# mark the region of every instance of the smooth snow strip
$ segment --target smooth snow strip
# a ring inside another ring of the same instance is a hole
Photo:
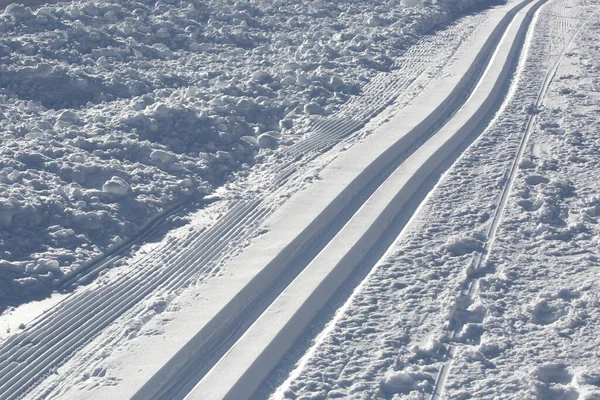
[[[422,137],[430,134],[455,108],[458,99],[464,98],[482,68],[485,61],[515,13],[530,1],[519,1],[501,9],[491,16],[488,24],[475,33],[473,40],[460,49],[456,62],[449,67],[447,76],[434,88],[430,89],[423,97],[394,118],[377,133],[367,138],[363,144],[352,148],[322,172],[322,180],[315,183],[307,190],[294,196],[266,222],[271,231],[262,236],[237,259],[228,266],[226,274],[212,281],[203,293],[197,305],[198,312],[193,321],[186,321],[187,329],[170,338],[169,348],[149,356],[143,368],[127,367],[127,355],[123,360],[130,382],[121,384],[119,390],[131,390],[150,372],[159,365],[161,359],[166,362],[136,394],[135,398],[159,398],[172,387],[179,374],[198,359],[207,360],[220,342],[234,334],[257,303],[262,294],[272,286],[293,260],[307,250],[307,244],[330,225],[347,205],[362,194],[362,190],[385,169]]]
[[[440,166],[477,127],[497,103],[507,80],[532,14],[543,2],[538,1],[519,13],[508,30],[485,77],[464,107],[433,137],[400,166],[367,202],[344,228],[282,294],[206,376],[188,396],[189,400],[204,399],[244,399],[249,397],[270,371],[277,364],[336,289],[358,265],[367,252],[378,240],[406,203],[419,189],[434,170]]]

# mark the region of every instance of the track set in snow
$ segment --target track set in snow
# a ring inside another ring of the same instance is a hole
[[[264,196],[233,201],[225,214],[212,227],[166,244],[135,260],[135,272],[121,277],[115,285],[100,285],[73,295],[29,325],[24,332],[10,337],[0,346],[0,398],[18,399],[32,390],[31,382],[38,382],[117,320],[152,295],[158,307],[192,281],[208,280],[196,309],[203,311],[169,347],[153,354],[151,349],[137,349],[146,353],[144,360],[154,359],[150,364],[124,366],[123,382],[88,393],[91,398],[108,398],[115,393],[134,398],[240,399],[249,397],[281,359],[324,304],[399,219],[407,219],[408,202],[424,198],[433,183],[458,156],[461,149],[477,135],[502,101],[533,14],[544,2],[540,0],[522,0],[493,11],[485,25],[462,46],[437,86],[430,88],[359,143],[355,144],[319,172],[318,179],[284,202],[280,187],[302,179],[295,174],[300,161],[305,162],[364,126],[424,72],[420,70],[393,85],[375,81],[372,91],[376,96],[357,114],[315,121],[310,127],[316,134],[288,149],[285,157],[291,161],[265,185]],[[234,257],[226,256],[232,242],[239,243],[252,237],[251,245]],[[432,398],[439,398],[448,369],[442,370]],[[65,397],[76,396],[57,384],[47,386],[46,396],[56,395],[52,389],[65,390]],[[491,228],[486,249],[492,244],[497,222]],[[498,207],[497,218],[501,218],[506,195]],[[381,79],[394,79],[393,73]],[[514,178],[508,179],[507,192]]]
[[[145,303],[136,310],[134,306],[149,293],[159,299],[164,292],[167,299],[171,291],[189,282],[193,276],[195,280],[209,279],[222,256],[235,250],[229,243],[241,243],[281,201],[281,196],[288,193],[278,188],[283,178],[275,172],[275,184],[266,183],[263,193],[258,199],[232,200],[225,214],[208,230],[200,229],[188,236],[169,241],[154,249],[148,254],[139,256],[131,262],[133,272],[124,276],[118,275],[113,284],[107,283],[72,296],[34,322],[28,324],[26,332],[12,337],[2,344],[3,354],[0,366],[5,371],[12,371],[3,376],[1,386],[21,393],[28,390],[28,386],[17,383],[41,376],[61,363],[80,346],[122,315],[128,308],[134,308],[134,315],[145,312]],[[365,95],[342,110],[342,115],[356,114],[366,117],[403,92],[405,100],[416,94],[429,76],[449,58],[464,39],[465,26],[454,26],[422,40],[418,45],[414,46],[397,62],[398,68],[390,74],[382,74],[366,88]],[[100,263],[77,277],[81,281],[89,280],[95,274],[119,261],[118,255]],[[314,143],[331,144],[331,132],[326,131],[322,134],[314,134],[300,144],[307,142],[313,150],[320,147]],[[484,14],[466,18],[467,27],[484,19]],[[315,122],[316,126],[331,124],[335,117],[323,122]],[[436,53],[437,64],[430,62],[426,57]],[[295,180],[302,182],[305,177],[301,175]],[[21,364],[15,360],[31,360]],[[295,153],[298,147],[293,147],[290,153]],[[65,338],[69,345],[63,347]],[[77,334],[81,331],[86,331],[82,336]],[[40,362],[31,361],[42,357]],[[52,332],[61,332],[56,337]],[[350,133],[346,128],[343,135]],[[447,42],[453,45],[443,47]],[[47,350],[39,351],[40,346]]]
[[[550,84],[555,77],[557,69],[567,49],[573,40],[581,30],[595,15],[591,15],[570,37],[564,44],[552,65],[545,74],[542,86],[539,90],[535,103],[530,114],[517,151],[516,157],[512,160],[508,175],[497,206],[495,209],[485,236],[484,244],[481,252],[475,258],[465,274],[464,291],[459,295],[460,303],[457,307],[456,315],[473,304],[479,283],[478,274],[488,261],[506,205],[515,181],[519,167],[526,149],[532,129],[536,120],[536,114],[535,110],[541,107]],[[441,354],[448,359],[441,369],[435,382],[431,400],[441,399],[444,392],[444,386],[448,377],[458,346],[450,343],[447,347],[441,347],[439,351],[446,354]],[[459,323],[458,318],[450,322],[448,336],[451,341],[458,336],[463,328],[463,324]]]

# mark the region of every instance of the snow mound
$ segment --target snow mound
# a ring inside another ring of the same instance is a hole
[[[449,239],[443,247],[444,251],[451,254],[455,256],[461,256],[475,252],[483,250],[483,240],[485,240],[485,236],[482,234],[468,235],[464,235],[460,234]]]
[[[380,388],[386,395],[403,394],[407,394],[413,391],[422,391],[430,386],[433,379],[432,375],[416,371],[388,371],[382,381],[381,380]]]

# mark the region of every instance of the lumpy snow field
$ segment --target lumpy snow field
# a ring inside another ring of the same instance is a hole
[[[395,60],[418,36],[477,2],[442,2],[436,5],[408,7],[401,1],[338,1],[328,2],[274,1],[121,1],[62,2],[31,8],[14,3],[7,6],[0,16],[0,308],[49,294],[63,279],[96,257],[143,231],[147,224],[183,204],[191,207],[232,177],[233,172],[246,170],[280,144],[290,144],[303,134],[302,119],[332,113],[360,91],[377,73],[390,70]],[[182,224],[181,216],[172,216],[167,227]]]

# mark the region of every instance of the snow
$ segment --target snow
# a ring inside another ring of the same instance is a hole
[[[408,203],[423,196],[427,180],[452,154],[487,114],[502,92],[507,70],[514,64],[514,46],[520,46],[524,38],[522,26],[526,25],[536,8],[534,3],[517,12],[526,3],[514,3],[511,12],[499,11],[488,19],[488,23],[475,33],[457,60],[448,67],[447,77],[430,90],[440,98],[434,102],[429,91],[422,93],[426,103],[415,102],[374,132],[360,144],[349,149],[321,171],[320,180],[292,198],[266,222],[272,229],[260,239],[270,245],[268,250],[257,247],[263,256],[280,247],[271,261],[257,257],[251,249],[240,256],[247,275],[258,266],[264,265],[258,276],[269,270],[269,276],[279,276],[278,263],[291,270],[300,262],[293,258],[293,251],[283,246],[289,239],[281,239],[298,228],[297,236],[289,243],[301,253],[315,252],[310,262],[280,294],[188,395],[186,399],[239,399],[255,389],[288,351],[309,322],[354,270],[364,263],[367,255],[378,243],[386,241],[386,232],[408,208]],[[485,43],[505,33],[497,28],[516,14],[515,19],[500,42],[494,61],[467,102],[430,138],[411,154],[387,177],[384,172],[389,159],[402,158],[402,153],[431,129],[429,124],[439,124],[432,116],[446,120],[438,105],[464,96],[456,87],[472,86],[468,80],[471,74],[460,70],[469,71],[485,53]],[[369,188],[366,182],[371,183],[386,178],[337,233],[331,238],[323,249],[312,249],[306,230],[328,231],[331,227],[318,228],[326,221],[344,218],[326,210],[337,210],[352,206]],[[147,396],[150,390],[157,391],[156,382],[169,380],[162,371],[150,380],[143,393]],[[231,303],[237,304],[248,288],[266,284],[263,277],[259,282],[249,281]],[[469,341],[478,327],[467,325],[459,340]],[[241,275],[236,269],[236,263],[230,263],[228,272],[235,276]],[[232,315],[246,315],[253,310],[240,309]],[[305,228],[301,225],[308,216],[315,219]],[[191,354],[176,354],[169,363]],[[336,199],[331,196],[339,190],[337,185],[344,189]],[[468,311],[475,315],[480,314],[480,306]],[[323,208],[323,214],[313,217],[314,211]],[[464,76],[466,81],[456,80],[454,76]],[[310,208],[304,204],[315,198]],[[409,116],[414,117],[410,124],[406,122]],[[245,303],[254,304],[251,296]],[[323,204],[329,197],[332,204]],[[257,288],[253,293],[261,293]]]
[[[113,176],[112,178],[104,183],[102,187],[103,192],[116,194],[117,195],[125,195],[129,192],[130,188],[129,184],[119,177]]]
[[[407,394],[414,390],[425,389],[427,386],[427,375],[421,373],[395,372],[390,371],[381,382],[381,389],[386,395],[403,394]],[[424,385],[418,381],[424,381]],[[339,393],[343,395],[343,392]]]
[[[149,221],[181,204],[195,211],[203,199],[216,202],[195,214],[194,219],[156,244],[148,244],[71,297],[56,296],[6,311],[0,324],[26,344],[8,349],[7,358],[47,346],[49,358],[28,359],[13,368],[0,351],[0,391],[5,380],[26,376],[34,398],[109,398],[145,384],[157,367],[179,369],[178,360],[161,360],[181,347],[190,353],[203,349],[188,340],[244,279],[276,252],[277,243],[290,243],[302,212],[313,213],[344,178],[368,160],[369,154],[386,149],[384,135],[393,136],[394,117],[420,104],[418,94],[442,85],[452,58],[466,55],[458,49],[462,36],[441,33],[424,38],[437,47],[399,57],[408,45],[437,23],[474,7],[474,1],[301,2],[292,0],[233,2],[214,0],[200,2],[110,0],[59,3],[32,9],[11,4],[0,17],[0,308],[45,296],[96,256],[144,232]],[[598,261],[600,201],[598,182],[598,47],[597,4],[588,0],[550,0],[536,16],[535,26],[504,104],[481,136],[439,180],[390,249],[365,279],[352,277],[333,298],[307,326],[291,325],[284,341],[301,336],[260,389],[256,398],[424,398],[437,388],[441,398],[591,399],[600,397]],[[286,148],[308,153],[326,121],[340,126],[355,117],[368,124],[327,152],[302,159],[286,158]],[[368,225],[360,218],[370,212],[382,219],[369,201],[345,222],[337,241],[355,250],[332,255],[325,251],[313,260],[333,261],[363,250],[352,237]],[[248,356],[259,348],[258,338],[277,335],[275,329],[242,329],[257,341],[223,350]],[[51,320],[70,319],[73,336],[30,319],[55,303]],[[194,260],[203,259],[204,233],[220,254],[190,276]],[[485,18],[471,15],[456,29],[471,33]],[[164,270],[166,281],[138,299],[140,287],[152,288]],[[186,221],[177,213],[159,232]],[[114,315],[113,301],[133,304]],[[552,78],[544,97],[536,98],[547,76]],[[94,332],[79,330],[77,323],[103,327]],[[274,171],[284,176],[291,170],[294,179],[270,179]],[[305,271],[314,284],[326,282],[317,274]],[[287,209],[293,217],[267,219]],[[276,319],[291,311],[286,306],[274,312]],[[234,375],[243,364],[236,364],[222,375]],[[278,361],[283,347],[267,354]],[[431,68],[410,70],[421,62]],[[380,196],[393,196],[385,185]],[[104,304],[100,313],[90,300]],[[36,373],[37,364],[51,366]],[[65,341],[47,345],[48,338]],[[294,294],[288,304],[302,300]]]
[[[584,60],[592,59],[595,52],[588,44],[597,33],[596,25],[584,22],[598,6],[584,1],[568,4],[557,1],[544,6],[516,92],[485,133],[448,172],[394,246],[313,343],[306,343],[297,365],[281,365],[266,387],[285,380],[271,398],[316,398],[335,393],[336,397],[357,398],[385,396],[406,399],[429,395],[441,366],[446,360],[442,347],[455,343],[457,348],[441,398],[534,398],[547,399],[596,398],[600,390],[596,380],[598,363],[597,222],[586,217],[595,213],[594,196],[598,189],[597,175],[597,116],[589,112],[597,107],[589,92],[594,73]],[[538,114],[539,118],[521,163],[517,179],[488,262],[474,277],[463,274],[481,253],[481,232],[485,232],[508,174],[506,160],[512,159],[524,127],[523,104],[533,104],[545,72],[579,27],[584,28],[569,48]],[[460,296],[461,288],[474,278],[480,282],[472,302]],[[448,337],[448,323],[457,325],[457,336]],[[573,99],[571,89],[587,94]],[[265,389],[263,395],[270,395],[273,389]],[[574,139],[570,132],[579,132]]]
[[[277,147],[277,139],[275,135],[272,135],[268,133],[264,133],[259,136],[258,135],[257,141],[258,145],[262,148],[273,148]]]

